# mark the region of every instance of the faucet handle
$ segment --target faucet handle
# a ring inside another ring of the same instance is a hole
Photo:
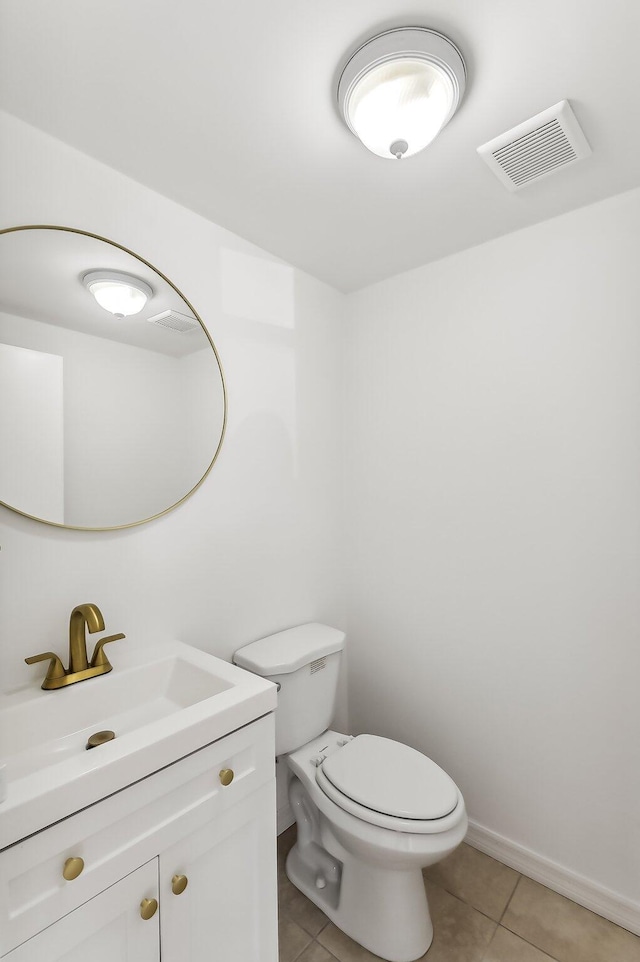
[[[29,665],[49,659],[50,663],[45,678],[45,682],[63,677],[67,674],[60,659],[54,652],[46,652],[25,658],[25,662]]]
[[[106,655],[103,650],[103,646],[108,643],[125,638],[124,633],[119,633],[97,640],[90,663],[90,667],[107,666],[112,667]]]

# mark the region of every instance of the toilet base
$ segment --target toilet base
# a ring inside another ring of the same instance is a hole
[[[422,957],[431,945],[433,932],[421,870],[389,871],[351,858],[347,852],[341,869],[338,896],[336,901],[336,883],[330,881],[322,888],[317,887],[317,878],[323,878],[321,869],[315,870],[296,843],[289,853],[286,864],[286,874],[298,889],[329,917],[335,925],[370,952],[389,962],[411,962]]]
[[[287,858],[285,872],[294,885],[330,918],[334,924],[362,946],[388,962],[414,962],[425,954],[431,944],[433,933],[421,868],[416,866],[397,869],[356,856],[347,850],[333,832],[330,822],[313,804],[298,779],[293,778],[289,787],[289,797],[297,821],[298,837]]]

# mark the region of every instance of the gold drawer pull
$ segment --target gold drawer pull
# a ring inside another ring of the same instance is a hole
[[[84,868],[84,862],[82,858],[78,857],[71,857],[65,861],[62,874],[63,874],[64,879],[69,881],[74,880],[81,874]]]
[[[188,884],[188,879],[185,875],[175,874],[172,879],[172,891],[174,895],[178,895],[182,894],[185,890]]]
[[[234,778],[234,773],[232,769],[222,769],[219,773],[219,779],[223,786],[227,786],[230,785]]]
[[[143,920],[150,920],[155,914],[158,908],[158,903],[156,899],[152,899],[144,898],[140,904],[140,914]]]

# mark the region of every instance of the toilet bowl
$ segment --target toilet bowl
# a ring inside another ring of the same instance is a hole
[[[433,932],[421,870],[447,856],[463,841],[468,826],[464,800],[453,780],[427,756],[397,741],[372,735],[351,736],[327,729],[333,710],[340,653],[345,634],[327,626],[311,624],[284,631],[239,650],[234,657],[236,664],[275,680],[281,687],[276,720],[276,750],[290,770],[289,799],[297,824],[297,840],[287,857],[286,872],[291,881],[351,938],[388,962],[411,962],[422,957],[431,944]]]

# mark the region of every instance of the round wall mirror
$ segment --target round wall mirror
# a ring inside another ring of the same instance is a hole
[[[26,516],[58,526],[94,530],[125,527],[145,522],[175,507],[201,485],[220,451],[226,420],[226,396],[221,366],[214,344],[194,308],[169,279],[142,258],[108,239],[70,228],[39,226],[0,230],[0,503]]]

